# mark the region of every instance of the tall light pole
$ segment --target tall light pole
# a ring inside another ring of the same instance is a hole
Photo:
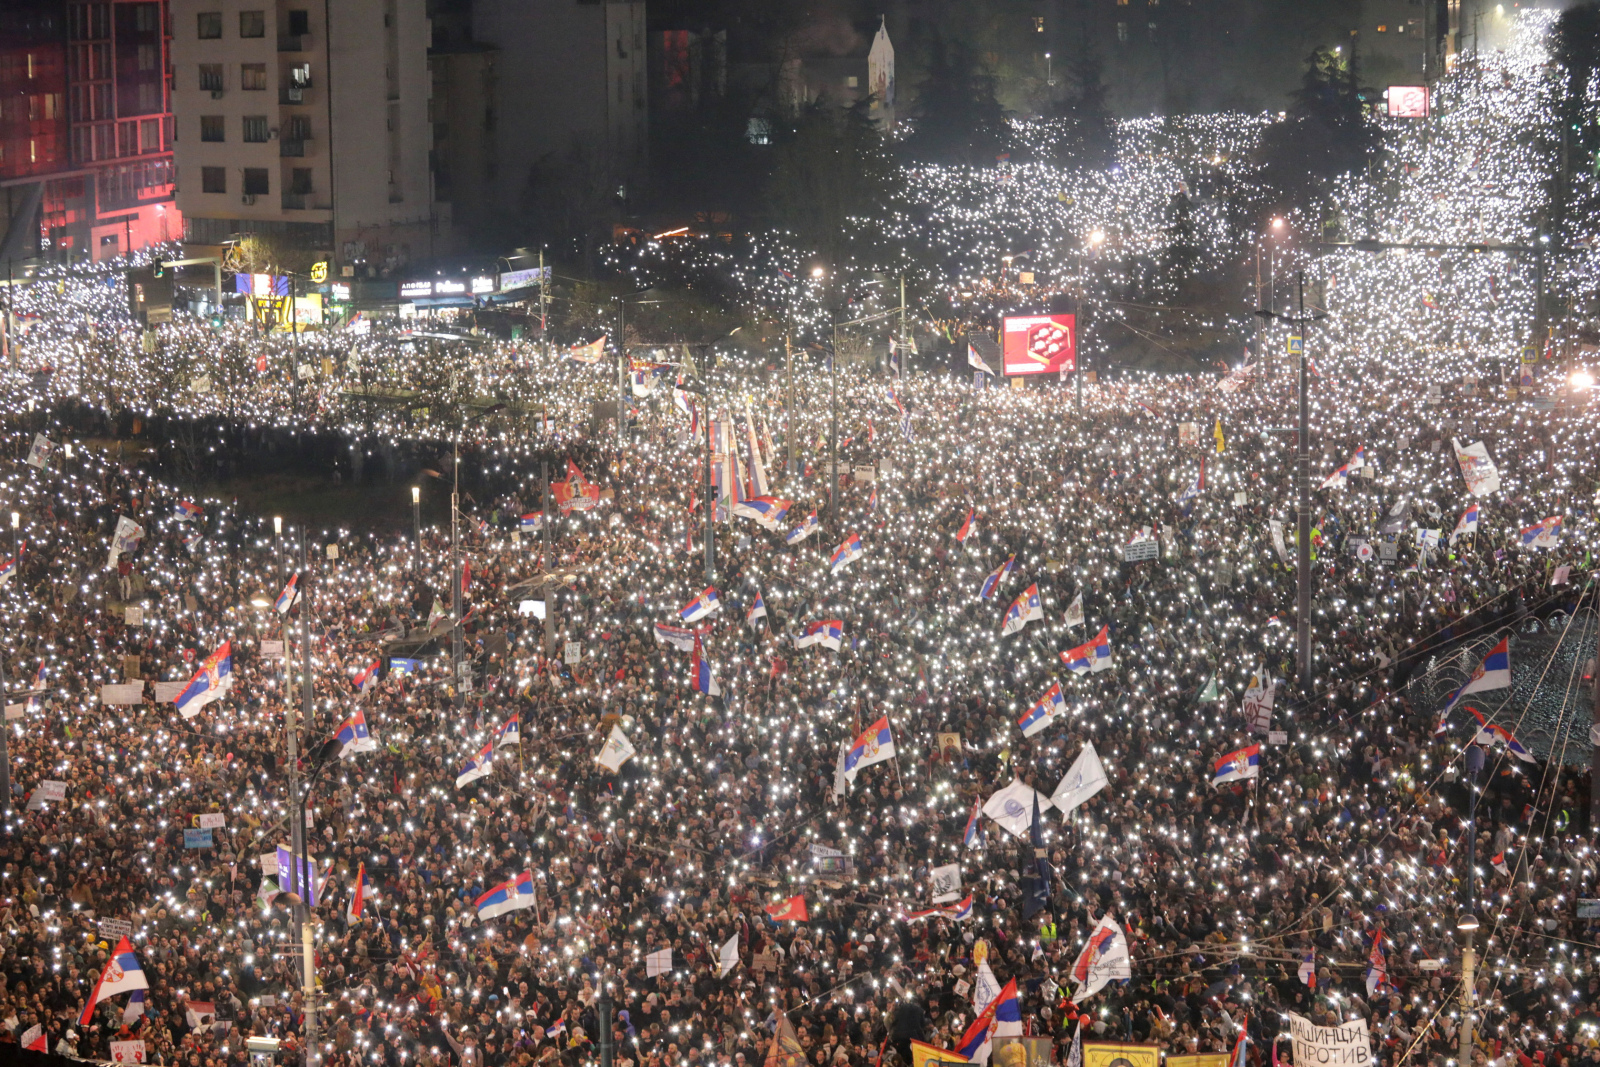
[[[294,701],[291,696],[286,702],[286,721],[291,805],[291,846],[305,887],[291,884],[290,890],[300,901],[295,907],[295,920],[301,929],[306,1057],[307,1067],[317,1067],[320,1059],[315,980],[313,912],[318,889],[310,864],[305,821],[305,798],[300,791],[298,729],[294,714]],[[301,572],[297,587],[300,604],[300,637],[302,648],[302,715],[308,727],[312,720],[313,681],[309,624],[310,604],[309,556],[303,526],[300,533]]]
[[[1467,901],[1457,921],[1462,947],[1461,1020],[1458,1052],[1460,1067],[1472,1067],[1473,1034],[1475,939],[1480,924],[1476,914],[1476,883],[1475,850],[1477,833],[1476,822],[1476,809],[1479,795],[1478,780],[1484,764],[1484,751],[1478,744],[1468,745],[1464,759],[1469,793],[1469,816],[1467,833],[1466,870]]]
[[[829,528],[836,535],[839,531],[836,504],[836,496],[839,476],[838,467],[838,412],[837,375],[839,355],[838,309],[836,305],[830,311],[832,322],[833,348],[830,358],[830,460],[829,483]]]
[[[1260,308],[1256,314],[1265,320],[1282,319],[1299,329],[1297,361],[1298,382],[1297,393],[1298,422],[1295,464],[1297,564],[1297,676],[1304,691],[1310,692],[1312,680],[1311,607],[1311,585],[1312,581],[1310,536],[1311,520],[1309,438],[1309,368],[1304,346],[1309,325],[1326,316],[1320,312],[1307,316],[1304,303],[1304,271],[1298,275],[1298,316],[1280,316],[1269,308]]]
[[[411,491],[411,497],[413,508],[414,532],[414,547],[420,557],[421,546],[420,533],[420,486],[412,486]]]

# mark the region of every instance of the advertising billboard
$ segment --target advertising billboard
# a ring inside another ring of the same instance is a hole
[[[1004,320],[1002,349],[1005,375],[1026,375],[1075,370],[1075,316],[1071,314],[1040,316],[1008,317]]]
[[[1426,118],[1429,114],[1429,94],[1427,86],[1390,86],[1387,91],[1387,112],[1390,117],[1413,118]]]

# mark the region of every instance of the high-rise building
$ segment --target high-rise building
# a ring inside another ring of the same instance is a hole
[[[167,8],[165,0],[114,0],[86,3],[57,0],[9,0],[0,11],[0,188],[6,235],[0,243],[0,258],[14,261],[45,253],[104,258],[180,236],[183,225],[173,203]]]
[[[331,253],[342,275],[383,276],[410,260],[435,255],[449,222],[439,217],[429,166],[429,29],[423,0],[172,0],[174,100],[177,129],[178,199],[192,244],[221,244],[237,235],[254,234],[297,247]]]
[[[499,77],[496,131],[496,205],[503,210],[517,210],[535,165],[545,161],[556,166],[576,166],[602,177],[625,197],[645,179],[648,159],[646,4],[633,0],[473,0],[472,37],[518,59],[516,73]]]

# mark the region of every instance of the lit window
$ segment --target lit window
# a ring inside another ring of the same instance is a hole
[[[1044,16],[1035,16],[1033,20],[1035,25],[1036,32],[1043,33],[1044,31]]]
[[[241,67],[241,90],[265,90],[267,86],[266,67],[265,63],[243,63]]]
[[[1382,33],[1387,32],[1387,26],[1382,24],[1377,26],[1377,32]]]

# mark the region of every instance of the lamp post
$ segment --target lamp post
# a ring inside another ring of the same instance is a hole
[[[1311,514],[1309,462],[1309,370],[1304,345],[1308,325],[1326,316],[1320,312],[1306,316],[1304,301],[1304,277],[1302,271],[1298,278],[1299,314],[1293,317],[1280,315],[1269,308],[1259,309],[1256,314],[1264,320],[1281,319],[1295,326],[1300,332],[1301,349],[1298,355],[1298,417],[1295,471],[1297,520],[1297,675],[1304,690],[1309,693],[1312,681],[1311,612],[1311,563],[1310,524]]]
[[[1466,867],[1466,903],[1457,921],[1462,947],[1461,1019],[1458,1056],[1461,1067],[1471,1067],[1473,1043],[1475,940],[1479,924],[1476,914],[1476,811],[1479,794],[1478,781],[1485,762],[1483,749],[1474,743],[1467,748],[1464,761],[1467,774],[1469,816],[1467,834]]]
[[[411,491],[411,499],[413,507],[414,533],[414,547],[419,554],[421,550],[420,529],[420,486],[412,486]]]
[[[306,1059],[307,1067],[315,1067],[320,1061],[315,981],[313,911],[318,888],[308,862],[308,847],[305,822],[305,801],[299,785],[299,727],[291,689],[285,702],[288,771],[289,777],[291,848],[299,867],[298,876],[306,881],[304,893],[293,881],[293,870],[289,890],[301,901],[294,906],[294,920],[301,930]],[[308,552],[303,527],[300,532],[301,573],[297,588],[300,604],[300,636],[302,648],[301,711],[307,725],[311,722],[313,693],[309,617],[310,612]],[[286,690],[288,663],[286,647],[285,652]],[[281,530],[281,520],[275,518],[275,528]],[[283,627],[287,636],[287,616]]]

